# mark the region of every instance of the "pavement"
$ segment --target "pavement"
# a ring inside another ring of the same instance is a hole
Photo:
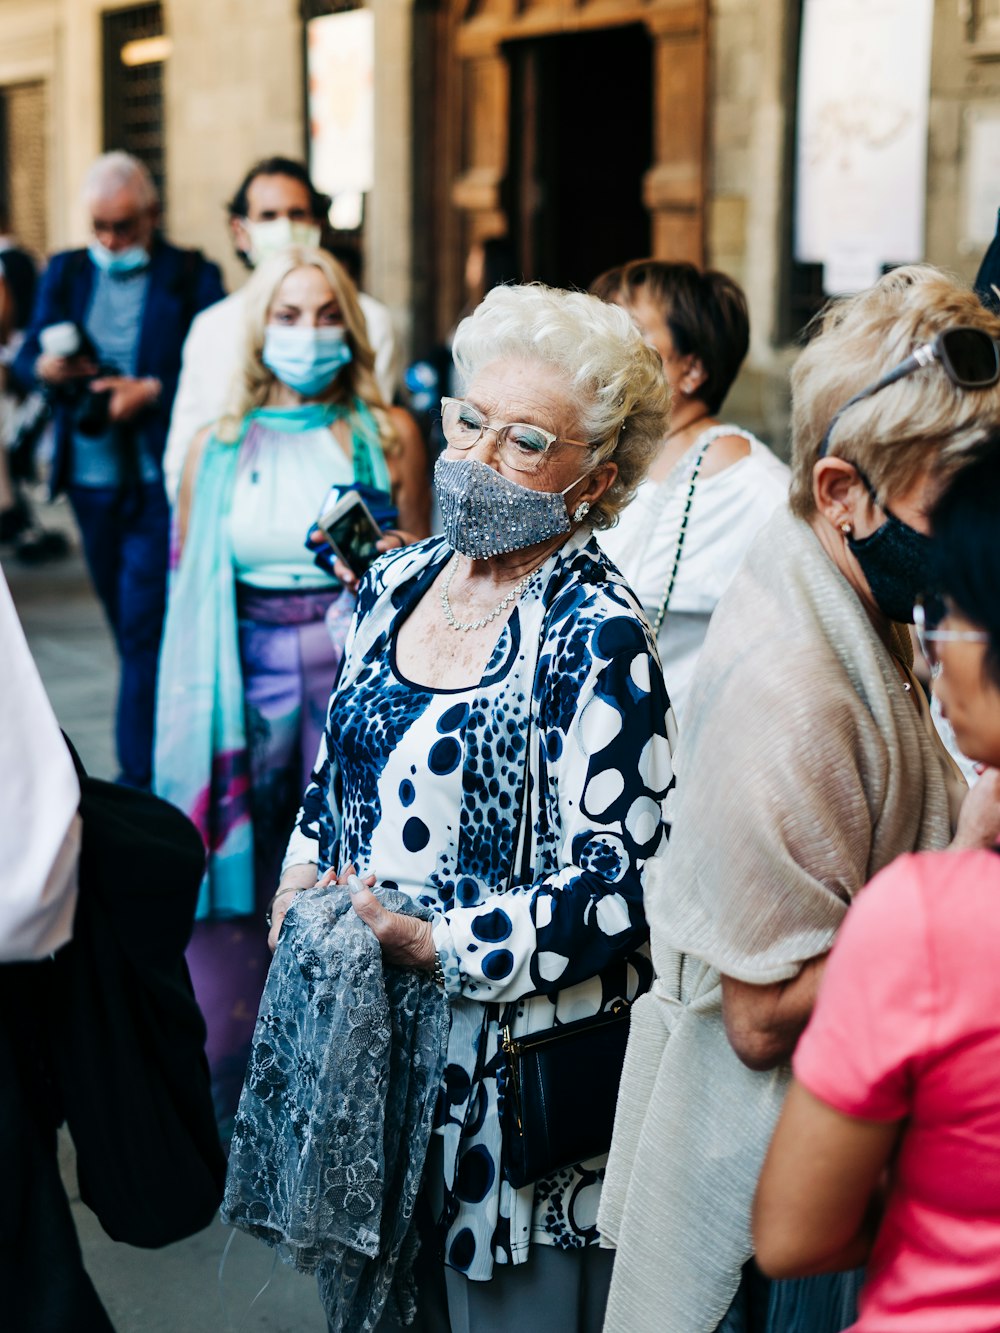
[[[61,1166],[87,1268],[118,1333],[324,1333],[327,1327],[313,1280],[286,1267],[262,1243],[224,1227],[219,1220],[189,1239],[158,1250],[142,1250],[111,1241],[79,1197],[71,1139],[64,1131],[60,1143]],[[10,559],[10,548],[0,548],[0,560],[42,678],[60,724],[74,742],[88,771],[98,777],[114,777],[113,717],[118,671],[113,643],[78,550],[72,516],[65,501],[37,507],[43,525],[65,531],[75,544],[71,555],[65,560],[29,569]]]

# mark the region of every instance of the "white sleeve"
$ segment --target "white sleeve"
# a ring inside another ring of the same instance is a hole
[[[77,895],[76,871],[80,845],[79,788],[76,772],[34,664],[6,584],[0,572],[0,852],[0,962],[40,959],[70,940]]]
[[[216,421],[224,410],[231,369],[229,363],[237,361],[238,349],[227,345],[226,336],[231,331],[221,326],[216,305],[195,317],[183,346],[181,370],[173,405],[163,464],[165,488],[171,504],[176,503],[185,461],[193,439],[203,427]],[[238,328],[234,328],[229,336],[238,338]]]
[[[367,294],[359,292],[359,300],[366,322],[369,340],[375,355],[375,375],[386,404],[392,404],[397,382],[396,350],[394,329],[388,308]]]

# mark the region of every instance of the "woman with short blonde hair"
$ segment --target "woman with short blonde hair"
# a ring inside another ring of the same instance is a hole
[[[912,351],[946,330],[971,327],[996,337],[998,317],[984,308],[974,293],[931,266],[908,266],[894,270],[859,296],[831,304],[816,320],[811,339],[797,360],[791,375],[793,398],[790,507],[795,514],[809,521],[817,511],[812,476],[819,457],[829,454],[860,466],[879,495],[906,492],[924,471],[932,472],[937,490],[968,461],[969,453],[982,445],[984,414],[991,416],[1000,406],[1000,386],[969,393],[929,361],[927,373],[908,374],[854,405],[847,405],[859,386],[878,380],[882,373],[905,361]]]
[[[608,1333],[835,1332],[851,1322],[858,1277],[849,1273],[768,1286],[751,1262],[750,1209],[760,1165],[788,1084],[791,1053],[809,1018],[829,951],[857,890],[901,853],[944,847],[958,824],[955,845],[977,845],[1000,829],[993,792],[982,784],[970,792],[938,739],[913,663],[907,622],[930,577],[929,511],[945,479],[969,463],[1000,422],[1000,323],[951,279],[927,267],[897,271],[827,312],[793,374],[793,510],[781,509],[759,535],[718,607],[696,675],[678,757],[679,780],[667,853],[649,868],[646,899],[657,982],[635,1007],[599,1224],[618,1249],[606,1323]]]

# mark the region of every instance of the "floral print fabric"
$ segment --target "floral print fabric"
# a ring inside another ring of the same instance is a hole
[[[378,941],[351,909],[348,890],[334,886],[299,895],[289,909],[259,1010],[250,1064],[234,1126],[222,1219],[283,1250],[283,1257],[301,1272],[316,1272],[331,1333],[365,1333],[376,1326],[396,1277],[400,1311],[407,1320],[415,1308],[409,1275],[417,1243],[411,1225],[446,1055],[448,1008],[429,972],[384,966]],[[380,896],[387,909],[425,916],[427,912],[400,894],[382,889]]]
[[[453,554],[438,538],[380,559],[363,584],[313,781],[307,791],[285,864],[316,861],[320,870],[353,862],[434,913],[434,940],[445,966],[452,1025],[436,1125],[444,1140],[446,1263],[474,1279],[487,1280],[495,1263],[523,1263],[532,1241],[572,1248],[594,1243],[603,1158],[516,1192],[504,1179],[499,1120],[503,1060],[499,1027],[508,1022],[517,1036],[597,1013],[622,995],[631,999],[651,984],[642,896],[644,866],[665,843],[662,803],[673,781],[670,760],[672,717],[650,631],[628,587],[591,537],[577,533],[536,572],[502,632],[481,681],[467,692],[437,691],[402,680],[394,668],[395,632]]]

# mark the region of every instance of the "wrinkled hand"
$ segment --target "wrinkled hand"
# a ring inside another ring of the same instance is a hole
[[[329,871],[317,882],[315,876],[315,865],[307,865],[300,867],[294,867],[288,872],[271,905],[271,926],[268,934],[267,943],[271,953],[275,953],[285,916],[298,893],[306,889],[326,885],[335,881],[336,877],[333,871]]]
[[[93,361],[79,356],[71,357],[60,357],[42,354],[35,362],[34,371],[38,378],[51,385],[60,385],[76,380],[89,377],[97,373],[98,367]]]
[[[1000,838],[1000,771],[996,768],[986,768],[963,802],[954,839],[951,844],[952,849],[963,850],[988,848]]]
[[[124,376],[106,376],[93,381],[91,388],[94,392],[110,391],[109,410],[109,419],[116,424],[130,421],[146,408],[152,405],[159,398],[160,388],[158,381]]]
[[[436,959],[430,923],[417,918],[390,911],[383,906],[371,890],[376,881],[372,874],[361,882],[354,867],[349,865],[338,878],[338,883],[346,884],[350,888],[353,908],[357,914],[373,932],[379,941],[385,961],[397,965],[432,970]]]

